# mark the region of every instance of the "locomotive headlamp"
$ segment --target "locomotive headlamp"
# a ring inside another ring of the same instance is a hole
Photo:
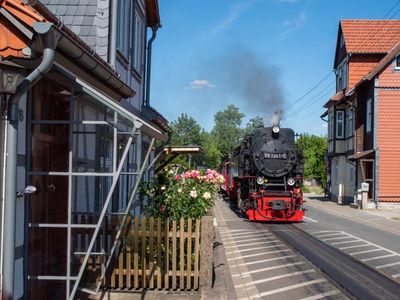
[[[277,134],[278,133],[280,132],[280,127],[278,125],[274,125],[272,128],[273,133]]]
[[[296,182],[295,181],[293,178],[289,178],[287,181],[287,184],[290,186],[294,186]]]
[[[256,182],[257,180],[257,184],[262,185],[264,182],[264,177],[260,176],[258,176]]]

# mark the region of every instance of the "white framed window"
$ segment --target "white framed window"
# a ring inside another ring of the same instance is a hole
[[[372,100],[373,99],[369,98],[366,103],[366,132],[371,132],[372,130]]]
[[[397,55],[395,59],[395,63],[394,66],[395,70],[400,70],[400,55]]]
[[[340,139],[343,138],[344,138],[344,111],[342,110],[337,110],[336,113],[336,138]]]
[[[117,48],[120,53],[124,55],[126,59],[128,59],[129,53],[130,28],[131,4],[131,0],[118,0],[117,23]]]

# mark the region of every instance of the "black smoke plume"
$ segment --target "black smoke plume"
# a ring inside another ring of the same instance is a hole
[[[247,49],[235,47],[236,49],[225,54],[219,58],[214,70],[217,77],[217,87],[228,91],[231,95],[240,100],[245,101],[245,108],[250,112],[263,117],[266,125],[272,125],[276,117],[275,112],[279,112],[279,118],[281,117],[282,111],[285,101],[284,94],[279,79],[280,73],[277,67],[268,62],[268,57],[260,57],[251,51]]]

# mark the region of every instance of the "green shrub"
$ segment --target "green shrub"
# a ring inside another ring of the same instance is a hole
[[[142,198],[147,197],[148,201],[145,207],[146,214],[150,216],[170,218],[174,220],[178,220],[182,217],[187,218],[200,218],[205,215],[209,209],[213,206],[215,196],[218,190],[219,184],[221,184],[226,180],[223,176],[214,170],[200,171],[195,170],[187,171],[180,175],[176,175],[173,170],[167,170],[157,175],[152,181],[141,184],[140,193]]]

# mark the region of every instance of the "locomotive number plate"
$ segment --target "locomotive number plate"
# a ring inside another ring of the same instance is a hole
[[[287,159],[287,157],[286,153],[273,153],[265,152],[264,154],[264,158],[267,159]]]

